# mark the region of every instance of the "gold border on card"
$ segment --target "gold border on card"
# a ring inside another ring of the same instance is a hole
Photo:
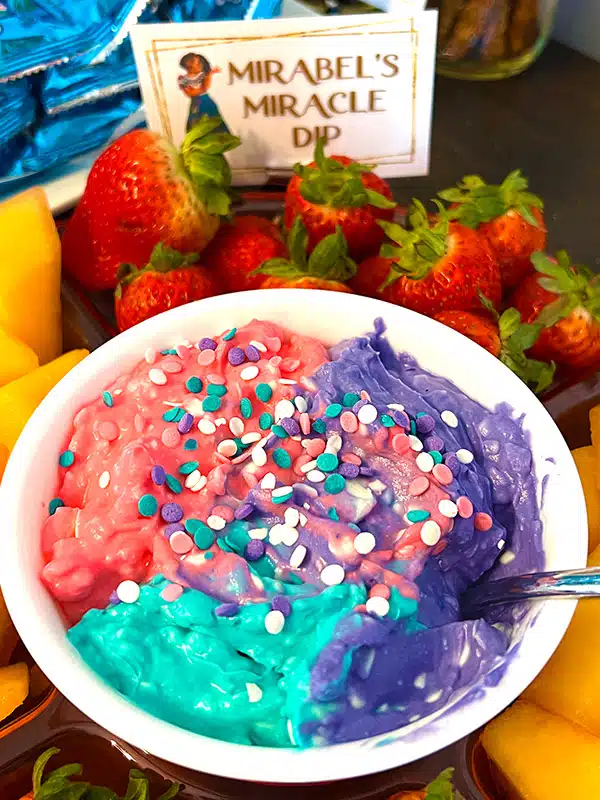
[[[361,160],[380,165],[410,164],[414,162],[416,151],[416,93],[419,33],[414,27],[414,19],[410,17],[410,28],[380,31],[367,31],[363,29],[382,26],[381,21],[364,24],[360,30],[356,30],[356,23],[332,29],[328,27],[259,36],[250,36],[224,37],[220,39],[210,38],[152,39],[150,49],[145,51],[146,61],[150,75],[152,90],[160,119],[162,131],[167,138],[172,139],[172,134],[159,59],[159,53],[179,50],[191,43],[198,47],[213,44],[232,44],[238,42],[258,41],[267,39],[298,38],[330,36],[365,36],[382,34],[391,35],[410,33],[411,37],[412,51],[412,73],[411,148],[408,153],[398,153],[370,158],[361,156]],[[232,173],[253,172],[262,174],[290,169],[286,167],[241,167],[232,169]],[[173,46],[174,41],[180,42],[177,46]]]

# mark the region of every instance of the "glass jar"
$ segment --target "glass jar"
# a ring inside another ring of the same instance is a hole
[[[513,76],[525,70],[537,57],[544,47],[550,35],[558,0],[439,0],[429,3],[429,7],[437,7],[439,11],[437,70],[440,74],[461,79],[492,80]]]

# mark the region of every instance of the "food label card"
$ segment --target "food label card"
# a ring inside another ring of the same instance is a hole
[[[313,17],[259,21],[138,25],[131,31],[148,125],[179,145],[186,133],[204,114],[221,116],[225,128],[242,139],[242,146],[228,155],[236,184],[259,184],[273,174],[288,174],[296,161],[310,161],[317,138],[325,139],[327,153],[343,153],[357,160],[375,165],[383,177],[424,175],[428,170],[436,40],[437,13],[434,9],[407,16],[380,13],[348,17]]]

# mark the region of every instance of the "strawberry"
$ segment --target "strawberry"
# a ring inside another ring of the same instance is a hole
[[[258,274],[253,274],[255,270],[268,260],[285,257],[288,252],[278,227],[271,221],[262,217],[249,215],[236,217],[229,223],[223,224],[213,240],[203,254],[203,264],[220,278],[225,289],[232,292],[260,288],[265,281],[265,276]]]
[[[504,289],[508,289],[515,286],[527,274],[532,271],[531,260],[532,252],[545,249],[547,233],[542,212],[543,200],[529,192],[527,179],[517,170],[510,173],[500,185],[488,185],[478,176],[465,176],[457,187],[440,192],[439,197],[453,204],[453,217],[465,226],[478,230],[481,235],[486,237],[499,264]]]
[[[351,288],[342,282],[313,277],[301,277],[294,279],[288,279],[273,277],[267,279],[261,288],[266,289],[289,288],[320,290],[326,290],[347,293],[353,293]]]
[[[293,167],[295,175],[290,181],[286,191],[284,209],[284,226],[290,230],[297,216],[301,216],[308,232],[308,248],[311,252],[322,239],[340,228],[347,242],[350,256],[357,261],[376,253],[385,235],[377,223],[378,220],[392,220],[395,206],[390,188],[384,180],[373,174],[371,166],[358,163],[345,156],[325,157],[322,140],[318,140],[314,155],[314,162],[307,166],[297,164]]]
[[[381,226],[392,241],[381,246],[381,257],[388,259],[391,267],[386,283],[379,287],[379,297],[430,316],[447,309],[480,309],[479,291],[484,294],[497,306],[501,298],[500,272],[489,246],[475,231],[449,219],[447,211],[438,203],[439,215],[432,222],[421,202],[413,200],[408,219],[411,229],[407,230],[398,224],[379,221]],[[373,287],[383,267],[380,261],[363,262],[351,285],[355,288],[362,283]]]
[[[116,287],[118,266],[123,262],[141,266],[148,262],[154,247],[161,242],[181,252],[201,252],[219,229],[220,216],[228,214],[230,203],[229,190],[231,172],[223,153],[238,146],[240,140],[226,133],[216,132],[220,119],[204,117],[186,136],[179,151],[166,139],[148,130],[135,130],[117,139],[101,154],[92,167],[82,199],[66,228],[62,242],[64,268],[84,287],[96,290]]]
[[[536,253],[531,257],[536,273],[526,277],[517,288],[513,297],[513,303],[527,322],[535,322],[545,327],[531,351],[535,357],[555,360],[560,366],[579,371],[600,367],[600,277],[583,265],[572,265],[566,252],[560,251],[555,260],[542,253]]]
[[[501,342],[498,324],[482,312],[450,310],[441,312],[435,315],[434,319],[466,336],[499,359],[501,352]]]
[[[384,258],[381,256],[373,256],[359,263],[356,274],[349,282],[349,286],[358,294],[375,298],[382,298],[386,292],[381,293],[381,289],[385,285],[394,263],[392,259]]]
[[[220,287],[214,277],[203,267],[198,265],[198,254],[192,253],[184,255],[160,243],[155,246],[148,264],[142,270],[130,264],[124,264],[119,268],[118,277],[119,282],[115,292],[115,309],[118,328],[123,331],[149,318],[169,309],[197,300],[220,294]]]

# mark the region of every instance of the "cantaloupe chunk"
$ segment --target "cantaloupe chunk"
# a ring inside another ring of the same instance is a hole
[[[86,350],[74,350],[63,355],[51,362],[8,384],[0,389],[0,442],[10,449],[12,449],[25,424],[42,400],[60,379],[85,357],[90,353]]]
[[[0,325],[0,387],[27,374],[35,369],[39,366],[39,360],[35,351],[25,343],[6,331]]]
[[[29,675],[27,665],[23,663],[19,663],[12,665],[0,668],[0,721],[9,716],[16,708],[21,705],[28,695],[29,689]]]
[[[598,488],[600,489],[600,405],[597,405],[590,410],[589,415],[591,434],[591,438],[592,446],[595,448],[597,461],[597,467],[596,471],[597,483]]]
[[[598,486],[598,465],[597,452],[595,446],[587,446],[572,451],[584,492],[588,519],[588,552],[594,550],[600,543],[600,490]]]
[[[0,240],[2,244],[0,251],[0,326],[28,345],[37,353],[40,363],[44,364],[59,356],[62,350],[61,305],[60,295],[61,261],[60,241],[45,193],[41,188],[35,187],[0,203]]]
[[[600,740],[581,728],[528,702],[520,700],[487,725],[482,736],[482,743],[488,755],[524,800],[553,800],[557,798],[600,798]]]
[[[3,475],[7,464],[10,452],[5,445],[0,443],[0,482]]]

